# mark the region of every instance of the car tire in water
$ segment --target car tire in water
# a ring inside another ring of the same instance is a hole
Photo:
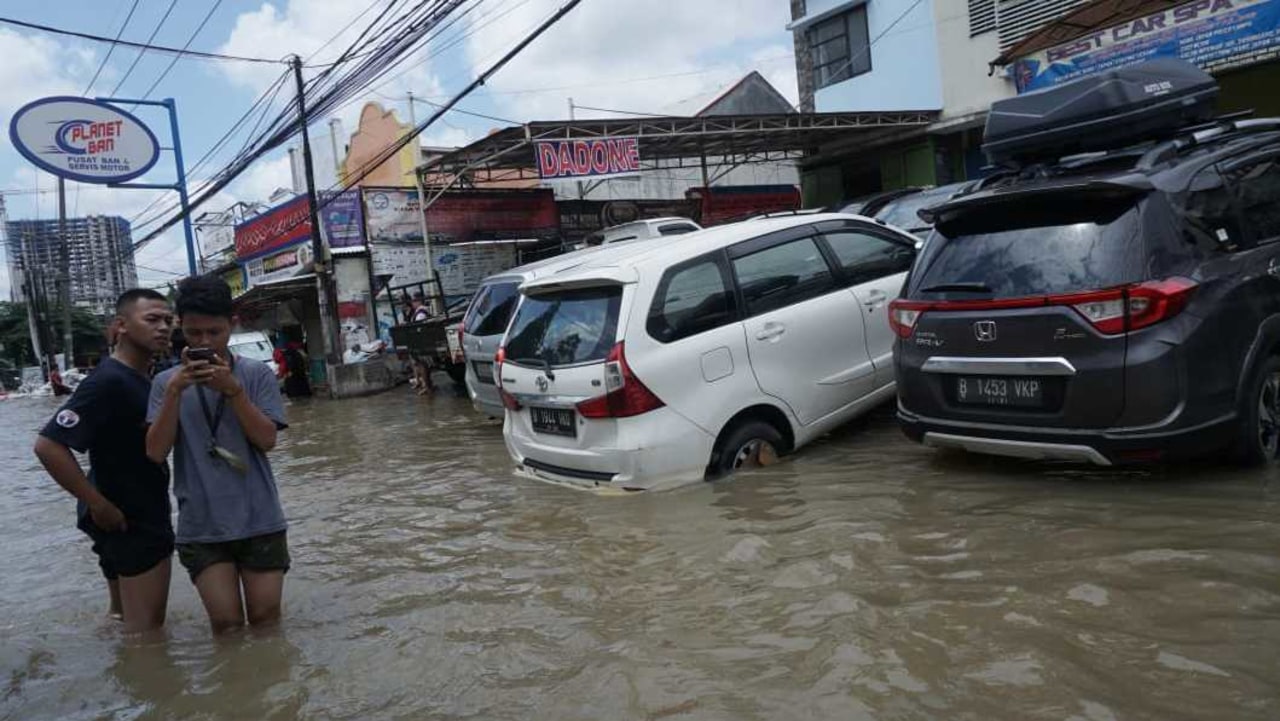
[[[782,436],[775,427],[765,422],[756,420],[748,420],[738,424],[728,432],[713,458],[710,467],[712,477],[723,477],[745,469],[770,465],[776,462],[784,443]]]
[[[1257,466],[1274,461],[1280,451],[1280,356],[1272,356],[1263,360],[1251,379],[1240,408],[1240,424],[1235,450],[1236,460],[1244,466]]]
[[[466,366],[464,363],[451,363],[444,369],[454,384],[461,386],[465,384]]]

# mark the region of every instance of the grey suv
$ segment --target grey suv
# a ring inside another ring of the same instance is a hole
[[[901,426],[909,437],[933,446],[1028,458],[1085,461],[1104,465],[1230,452],[1241,462],[1256,464],[1276,459],[1280,421],[1280,121],[1214,121],[1169,133],[1153,132],[1157,140],[1038,163],[1024,157],[976,189],[925,212],[936,228],[909,275],[902,298],[891,305]],[[1160,85],[1139,77],[1138,92]]]

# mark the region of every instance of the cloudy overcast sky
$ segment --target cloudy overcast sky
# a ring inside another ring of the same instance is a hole
[[[795,103],[796,85],[786,0],[587,0],[458,107],[517,121],[564,118],[570,96],[576,104],[644,113],[683,113],[755,68]],[[122,39],[172,46],[244,56],[277,58],[297,53],[317,64],[336,57],[390,0],[61,0],[5,4],[1,16],[113,38],[123,28]],[[173,56],[118,47],[107,57],[110,45],[0,24],[0,113],[6,128],[13,112],[29,101],[49,95],[139,97],[159,79]],[[337,115],[349,135],[366,100],[394,107],[407,120],[406,93],[443,101],[563,4],[564,0],[476,0],[479,5],[408,64],[390,74],[373,92],[341,109]],[[176,98],[185,158],[189,169],[222,137],[284,69],[266,65],[184,58],[156,86],[150,98]],[[146,223],[174,201],[163,193],[68,183],[68,214],[119,214],[135,223],[135,240],[155,226]],[[53,177],[35,170],[6,142],[0,154],[0,182],[10,219],[57,217]],[[282,152],[264,158],[202,210],[220,210],[236,200],[265,200],[274,189],[289,185],[288,157]],[[181,231],[175,228],[138,252],[140,282],[157,286],[186,271]],[[423,136],[425,145],[460,145],[484,135],[498,123],[452,112]],[[139,108],[137,113],[168,145],[165,116]],[[172,159],[166,154],[146,180],[172,182]],[[224,164],[244,140],[211,157],[196,179]],[[313,145],[327,145],[327,117],[313,120]],[[0,263],[0,299],[8,297],[8,278]],[[193,39],[192,34],[212,9],[208,22]],[[90,89],[89,82],[101,65],[101,73]]]

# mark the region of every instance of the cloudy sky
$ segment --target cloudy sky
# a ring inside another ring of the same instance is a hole
[[[575,104],[643,113],[686,113],[752,69],[759,70],[795,103],[796,86],[786,0],[587,0],[458,107],[516,121],[564,118],[571,96]],[[119,46],[107,56],[111,45],[0,24],[0,114],[6,127],[15,110],[31,100],[50,95],[138,97],[155,85],[150,98],[173,97],[177,103],[184,155],[189,172],[284,70],[268,65],[184,58],[160,79],[173,57]],[[59,0],[5,4],[4,17],[100,35],[145,43],[154,32],[154,44],[254,57],[282,57],[296,53],[317,64],[336,57],[371,19],[392,0]],[[336,113],[349,135],[365,101],[382,102],[407,119],[406,93],[436,101],[447,99],[559,7],[565,0],[474,0],[478,5],[409,63],[388,74],[368,93]],[[68,214],[119,214],[135,223],[135,240],[150,231],[176,197],[168,193],[68,183]],[[0,155],[0,183],[10,219],[56,217],[55,179],[32,168],[6,141]],[[220,196],[199,210],[220,210],[236,200],[265,200],[274,189],[290,185],[287,157],[282,151],[259,161]],[[143,285],[159,285],[185,272],[186,260],[181,231],[176,227],[141,250],[136,258]],[[452,112],[423,136],[425,145],[460,145],[484,135],[499,123]],[[242,135],[194,172],[197,179],[225,163],[245,139]],[[169,144],[164,115],[141,108],[135,113],[156,130],[163,147]],[[172,183],[172,158],[166,153],[146,180]],[[313,121],[313,145],[328,145],[327,117]],[[0,299],[7,298],[9,281],[0,263]],[[579,116],[615,117],[598,111],[579,111]],[[210,18],[197,35],[192,36],[207,14]],[[419,119],[430,110],[419,106]]]

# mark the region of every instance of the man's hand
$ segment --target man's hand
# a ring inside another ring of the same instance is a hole
[[[229,365],[221,357],[215,356],[214,360],[204,369],[207,374],[203,383],[210,388],[219,392],[228,397],[234,397],[243,392],[243,388],[233,374]]]
[[[127,530],[127,524],[124,514],[113,504],[104,498],[89,507],[89,512],[93,522],[99,529],[109,532],[122,532]]]

